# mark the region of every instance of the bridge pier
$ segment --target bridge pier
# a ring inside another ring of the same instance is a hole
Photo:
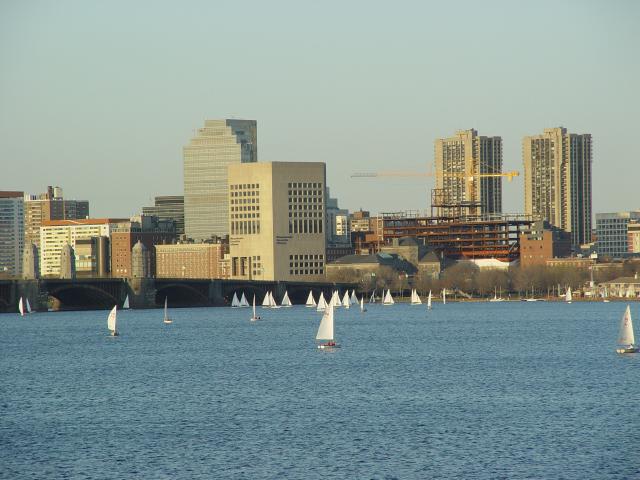
[[[133,308],[152,308],[156,306],[156,291],[154,279],[146,278],[133,278],[127,280],[127,293],[129,294],[130,302],[130,306]]]

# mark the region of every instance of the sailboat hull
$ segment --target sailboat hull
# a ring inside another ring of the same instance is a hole
[[[640,351],[640,347],[632,346],[630,347],[620,348],[616,349],[616,352],[619,354],[638,353]]]
[[[331,349],[339,348],[342,347],[338,344],[334,342],[330,342],[326,343],[318,345],[318,349],[324,350]]]

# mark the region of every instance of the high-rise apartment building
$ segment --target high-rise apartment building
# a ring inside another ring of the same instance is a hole
[[[494,174],[502,172],[502,138],[497,136],[491,137],[479,136],[475,129],[457,131],[453,137],[435,140],[436,187],[432,199],[432,204],[438,216],[481,215],[498,214],[502,212],[502,177],[483,177],[479,174]]]
[[[592,159],[591,134],[570,134],[565,127],[546,129],[542,135],[523,137],[523,156],[525,180],[525,213],[539,219],[545,220],[571,234],[573,247],[576,248],[580,245],[591,241],[592,216],[591,169]]]
[[[188,238],[198,241],[206,240],[214,236],[224,236],[229,234],[229,216],[227,168],[232,165],[257,162],[257,122],[253,120],[225,119],[227,120],[206,120],[203,128],[198,129],[197,133],[183,149],[184,161],[184,207],[185,233]]]
[[[152,207],[143,207],[142,212],[144,216],[156,216],[160,221],[169,220],[175,221],[176,235],[179,237],[185,233],[184,226],[184,196],[155,196],[155,205]]]
[[[623,258],[630,255],[629,246],[629,227],[630,223],[640,221],[640,211],[625,211],[627,212],[599,213],[596,214],[596,250],[599,255],[615,258]]]
[[[239,164],[229,166],[229,183],[230,277],[240,279],[322,281],[325,275],[325,197],[326,175],[325,163],[287,162],[273,162],[269,163]]]
[[[23,201],[24,193],[16,191],[0,191],[0,277],[16,277],[20,275],[22,270],[22,257],[24,245],[24,205]]]

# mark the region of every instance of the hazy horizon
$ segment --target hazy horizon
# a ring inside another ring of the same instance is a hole
[[[71,0],[63,3],[6,1],[0,7],[0,156],[4,168],[0,190],[21,190],[33,194],[44,192],[48,184],[62,186],[66,198],[89,200],[92,217],[125,217],[138,213],[158,195],[182,194],[182,148],[206,119],[238,117],[258,120],[258,161],[326,161],[328,185],[342,208],[384,211],[427,209],[432,178],[351,179],[354,171],[404,170],[428,171],[433,163],[433,141],[462,129],[476,128],[480,135],[503,137],[504,170],[519,170],[522,176],[503,184],[503,211],[523,212],[522,136],[540,134],[544,129],[563,125],[571,132],[593,135],[593,213],[639,209],[638,198],[631,198],[640,169],[635,113],[640,107],[637,91],[640,63],[634,60],[640,37],[635,22],[640,13],[638,2],[541,2],[522,4],[507,1],[440,3],[433,2],[361,3],[246,2],[240,5],[199,1],[170,4],[113,2],[103,3]]]

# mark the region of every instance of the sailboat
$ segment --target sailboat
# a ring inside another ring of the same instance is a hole
[[[565,301],[570,304],[571,302],[572,304],[572,294],[571,289],[572,288],[568,287],[565,297]]]
[[[317,311],[324,311],[327,307],[328,305],[324,297],[323,292],[321,292],[319,298],[317,305]]]
[[[325,311],[321,320],[316,336],[316,340],[325,342],[318,345],[318,349],[330,349],[339,347],[334,338],[334,311],[333,307],[330,303],[328,307]]]
[[[633,353],[637,353],[640,349],[640,348],[635,345],[635,341],[632,322],[631,314],[629,305],[628,304],[620,323],[619,333],[617,343],[620,345],[625,345],[621,348],[617,348],[616,352],[620,354]]]
[[[363,313],[367,311],[367,310],[364,306],[364,295],[363,295],[360,301],[360,312]]]
[[[412,289],[411,294],[411,305],[418,305],[422,304],[422,302],[418,294],[417,293],[416,289]]]
[[[330,303],[334,308],[339,307],[342,305],[340,300],[339,293],[337,290],[335,290],[332,295]]]
[[[447,304],[446,303],[446,290],[447,289],[443,288],[442,293],[443,305]]]
[[[314,307],[317,305],[314,299],[312,291],[310,289],[309,295],[306,302],[305,306],[308,307]]]
[[[501,297],[502,296],[498,297],[497,292],[497,288],[494,288],[494,297],[488,301],[493,302],[502,302],[505,300]]]
[[[392,305],[395,303],[391,295],[390,290],[391,289],[387,289],[387,291],[384,297],[383,304],[384,305]]]
[[[128,294],[127,294],[123,303],[122,309],[129,309],[130,307],[129,298]]]
[[[114,306],[110,312],[108,316],[107,326],[110,331],[110,336],[114,337],[120,335],[118,334],[116,326],[117,306]]]
[[[167,298],[168,297],[165,297],[164,312],[164,318],[163,323],[167,324],[171,324],[172,323],[172,319],[168,317]]]
[[[353,305],[358,303],[358,299],[355,293],[355,289],[353,289],[351,294],[350,301],[351,304]]]
[[[374,290],[371,295],[369,299],[369,303],[375,303],[375,290]]]
[[[24,316],[24,302],[22,297],[20,297],[18,304],[18,309],[21,316]]]
[[[271,291],[268,293],[269,299],[269,307],[272,308],[280,308],[280,306],[278,306],[275,300]]]
[[[608,296],[608,291],[606,287],[605,287],[602,293],[603,303],[608,303],[611,301],[607,298]]]
[[[238,298],[236,293],[234,292],[232,301],[231,306],[232,308],[236,308],[240,307],[240,302]]]
[[[342,306],[348,309],[349,307],[350,309],[350,298],[347,290],[344,295],[342,301]]]
[[[28,314],[32,313],[32,310],[30,305],[29,300],[28,298],[25,298],[26,308]]]
[[[432,293],[430,289],[428,296],[427,302],[427,306],[428,310],[431,310],[432,308]]]
[[[270,307],[270,292],[267,292],[264,297],[261,306],[266,308],[269,307]]]
[[[253,312],[252,316],[250,320],[252,321],[256,321],[261,319],[260,318],[256,313],[256,298],[254,293],[253,299],[253,303],[252,308],[253,306]]]
[[[248,307],[250,306],[244,292],[243,291],[240,301],[240,307]]]
[[[292,305],[292,304],[289,298],[288,293],[286,290],[283,298],[281,304],[282,307],[291,307]]]

